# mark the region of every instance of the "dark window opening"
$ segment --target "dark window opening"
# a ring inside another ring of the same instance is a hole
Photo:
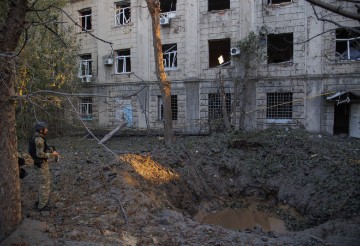
[[[223,39],[221,40],[210,40],[208,41],[209,45],[209,67],[215,67],[221,65],[225,66],[226,65],[230,65],[230,39]],[[220,60],[224,62],[220,64]],[[222,59],[219,58],[222,57]]]
[[[222,103],[220,93],[210,93],[212,94],[208,94],[208,116],[210,120],[218,119],[222,119],[223,118],[222,107]],[[229,116],[231,112],[231,94],[227,93],[226,93],[226,110],[228,114]]]
[[[79,19],[79,25],[81,26],[81,30],[79,31],[85,31],[90,30],[92,29],[91,10],[92,9],[84,9],[79,11],[80,16]]]
[[[335,104],[334,113],[334,122],[333,133],[334,135],[341,134],[347,134],[349,133],[349,129],[350,109],[350,104],[338,104],[340,105]]]
[[[267,51],[268,61],[267,59],[268,64],[292,61],[293,57],[293,33],[285,33],[281,34],[269,34],[267,37]]]
[[[117,54],[115,58],[115,73],[118,74],[131,72],[131,64],[130,49],[126,49],[124,50],[120,50],[116,52]]]
[[[174,0],[160,0],[160,12],[163,13],[169,12],[176,11],[176,2],[178,1]]]
[[[269,119],[292,119],[292,101],[293,93],[267,93],[267,103],[266,118]]]
[[[344,29],[337,29],[336,32],[336,56],[339,60],[346,61],[360,61],[360,34]],[[359,29],[360,31],[360,28],[355,28]]]
[[[230,8],[230,0],[208,0],[208,11],[219,10],[231,9]]]
[[[292,0],[268,0],[268,4],[277,4],[289,2],[292,2]]]
[[[177,95],[171,95],[171,104],[172,120],[178,120],[178,102]],[[164,120],[164,113],[163,100],[162,96],[158,96],[158,112],[159,120]]]

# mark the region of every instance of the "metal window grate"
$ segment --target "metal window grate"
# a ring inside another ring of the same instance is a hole
[[[267,108],[266,115],[267,119],[292,119],[292,101],[293,93],[267,93]]]
[[[177,95],[171,95],[171,106],[172,116],[172,120],[178,120],[178,102]],[[164,120],[164,116],[163,101],[162,96],[158,96],[158,112],[159,120]]]
[[[178,118],[178,102],[177,95],[171,95],[171,106],[172,116],[172,120],[177,120]]]
[[[223,118],[222,109],[222,105],[221,100],[220,93],[212,93],[207,95],[209,100],[208,103],[209,119],[219,119]],[[227,93],[226,94],[226,109],[228,114],[230,115],[231,111],[231,94]]]

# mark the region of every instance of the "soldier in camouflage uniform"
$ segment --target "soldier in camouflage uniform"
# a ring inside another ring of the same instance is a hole
[[[36,158],[34,159],[34,163],[35,167],[38,171],[38,202],[35,203],[39,211],[47,211],[52,208],[48,205],[51,188],[51,175],[49,167],[49,158],[59,158],[59,153],[51,148],[48,148],[45,137],[47,135],[48,131],[46,123],[40,122],[35,125],[36,132],[33,138],[35,144],[36,150]]]

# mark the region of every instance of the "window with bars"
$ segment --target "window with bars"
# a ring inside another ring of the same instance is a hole
[[[164,68],[167,70],[172,69],[176,69],[177,67],[177,44],[167,44],[162,46],[163,56],[163,60]]]
[[[91,9],[84,9],[79,11],[79,25],[81,26],[79,31],[88,31],[92,29],[92,14]]]
[[[84,120],[92,120],[93,116],[93,106],[92,99],[91,97],[87,97],[85,98],[81,98],[80,101],[80,111],[81,119]]]
[[[131,72],[131,64],[130,49],[126,49],[124,50],[120,50],[116,52],[115,63],[115,73],[118,74],[128,73]]]
[[[209,116],[208,116],[210,120],[223,118],[222,107],[222,102],[221,98],[220,93],[210,93],[212,94],[208,94],[208,112]],[[231,95],[230,93],[226,93],[226,110],[228,114],[229,116],[231,112]]]
[[[280,34],[269,34],[267,37],[267,60],[268,64],[292,61],[293,59],[293,33],[284,33]]]
[[[171,106],[172,116],[172,120],[178,120],[178,100],[177,95],[171,95]],[[164,113],[163,100],[162,96],[158,96],[158,116],[160,121],[164,120]]]
[[[341,28],[336,30],[336,56],[338,60],[343,61],[360,61],[360,36],[359,34],[346,29]],[[354,29],[356,29],[360,30],[360,28],[355,28],[354,26]]]
[[[267,103],[266,118],[269,119],[292,119],[293,108],[292,107],[293,93],[267,93]]]
[[[122,1],[124,2],[115,3],[115,26],[120,26],[128,24],[131,22],[131,12],[130,1]]]
[[[87,54],[85,55],[81,55],[80,58],[79,76],[79,78],[81,78],[83,82],[89,82],[91,81],[92,73],[92,59],[91,54]]]

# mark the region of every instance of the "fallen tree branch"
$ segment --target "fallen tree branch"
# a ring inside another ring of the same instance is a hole
[[[193,160],[190,154],[182,142],[181,145],[183,149],[189,158],[192,163],[195,163],[192,165],[195,171],[195,172],[199,179],[205,191],[207,192],[208,198],[211,198],[211,196],[208,188],[204,182],[203,181],[199,174],[199,173],[195,165],[196,162],[194,161]]]
[[[111,195],[112,198],[119,202],[120,206],[121,209],[124,216],[124,218],[127,228],[129,227],[128,225],[128,221],[127,216],[122,204],[121,200],[116,197],[113,195]]]
[[[126,127],[126,123],[124,123],[114,129],[106,135],[103,137],[104,138],[100,140],[99,144],[101,144],[105,142],[110,139],[113,135],[121,129],[125,128]]]

